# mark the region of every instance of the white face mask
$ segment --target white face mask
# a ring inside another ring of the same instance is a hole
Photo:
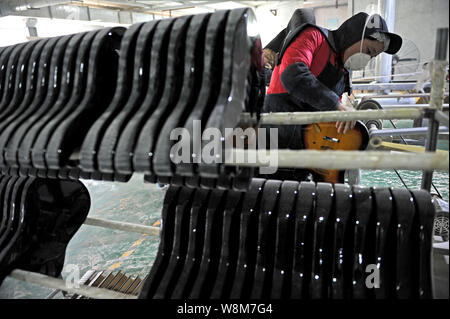
[[[367,18],[367,19],[364,26],[361,41],[360,48],[360,52],[354,54],[348,58],[347,59],[344,64],[344,67],[353,71],[361,70],[364,69],[369,62],[372,57],[368,54],[362,52],[364,38],[366,27],[372,15]]]
[[[364,69],[369,62],[371,58],[371,56],[365,53],[359,52],[355,54],[354,54],[347,59],[344,65],[344,67],[353,71],[355,71]]]

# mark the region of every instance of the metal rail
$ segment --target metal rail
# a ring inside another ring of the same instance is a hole
[[[429,108],[430,106],[430,104],[381,104],[381,107],[384,109],[393,109],[412,108]],[[448,110],[449,106],[449,104],[443,104],[442,107],[444,111]]]
[[[426,136],[428,131],[428,127],[420,127],[416,128],[412,128],[394,129],[370,130],[370,136],[422,136]],[[440,126],[439,129],[439,133],[448,133],[448,128],[444,126]]]
[[[111,221],[103,219],[93,218],[87,217],[84,223],[86,225],[95,226],[112,229],[144,234],[155,235],[159,235],[160,231],[159,227],[139,225],[125,222]]]
[[[412,82],[408,83],[379,83],[371,84],[353,83],[352,85],[352,89],[355,90],[363,90],[374,91],[395,90],[413,90],[415,87],[417,83],[415,82]]]
[[[389,150],[401,151],[417,153],[421,153],[425,152],[425,147],[421,146],[404,144],[400,143],[395,143],[383,141],[381,143],[377,144],[377,147],[382,148]],[[446,153],[449,151],[440,150],[436,150],[437,153],[442,154]]]
[[[350,112],[333,111],[319,112],[280,112],[262,113],[261,115],[260,124],[275,125],[299,125],[325,122],[342,121],[365,120],[392,119],[418,119],[423,117],[424,111],[420,108],[404,108],[400,109],[380,110],[366,110]],[[254,122],[254,120],[249,113],[242,113],[241,118],[241,122],[244,123]]]
[[[449,171],[449,157],[448,152],[442,153],[435,153],[427,152],[418,154],[406,153],[395,153],[379,151],[331,151],[297,150],[282,149],[274,150],[252,150],[235,149],[229,154],[234,157],[227,158],[225,164],[231,166],[270,167],[270,161],[272,161],[272,165],[282,168],[318,168],[334,170],[358,169],[393,169],[416,170],[434,170]],[[248,159],[252,159],[251,163]]]
[[[414,94],[400,94],[380,95],[365,95],[361,97],[361,102],[370,99],[375,99],[394,98],[400,99],[403,98],[422,97],[430,97],[430,93],[418,93]],[[450,92],[446,92],[445,91],[444,96],[448,96]]]
[[[439,123],[434,117],[429,118],[428,125],[428,130],[426,139],[425,152],[435,152],[437,148],[438,137]],[[421,189],[427,190],[429,192],[431,189],[432,183],[433,169],[424,168],[422,176]]]
[[[435,112],[435,119],[441,124],[446,126],[448,130],[449,126],[449,116],[442,112],[442,111],[439,110]]]
[[[10,273],[9,277],[29,283],[36,284],[49,288],[54,289],[65,291],[71,293],[82,295],[90,298],[101,299],[136,299],[136,296],[133,296],[105,289],[81,285],[77,288],[72,284],[68,284],[63,280],[37,273],[16,269]]]

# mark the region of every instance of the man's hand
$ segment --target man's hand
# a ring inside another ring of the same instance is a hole
[[[353,129],[356,123],[356,121],[349,121],[345,122],[336,122],[336,124],[337,132],[340,133],[346,134],[350,129]],[[343,104],[340,104],[338,108],[339,111],[354,111],[354,109],[353,108]]]

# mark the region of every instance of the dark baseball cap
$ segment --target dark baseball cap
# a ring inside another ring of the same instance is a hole
[[[402,38],[398,35],[394,33],[389,32],[386,22],[380,15],[376,14],[370,16],[366,13],[362,13],[365,17],[366,22],[367,22],[365,34],[365,37],[369,37],[373,34],[377,32],[382,33],[388,36],[390,40],[388,48],[384,52],[389,54],[393,54],[397,53],[400,49],[402,45]],[[367,21],[368,17],[369,21]]]
[[[338,50],[342,52],[355,43],[361,40],[363,36],[363,31],[365,26],[364,38],[369,38],[373,39],[372,35],[377,32],[387,35],[390,39],[388,48],[384,52],[391,54],[397,53],[401,47],[402,43],[402,39],[399,35],[389,32],[386,22],[380,15],[376,14],[370,16],[364,12],[359,12],[343,22],[337,30],[329,31],[332,33],[335,44]]]

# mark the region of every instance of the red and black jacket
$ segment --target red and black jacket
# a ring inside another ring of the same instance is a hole
[[[345,92],[351,93],[349,73],[343,66],[341,56],[335,46],[332,31],[310,24],[305,24],[290,32],[286,39],[278,57],[278,64],[274,69],[266,97],[264,107],[265,112],[325,111],[336,110],[339,104],[341,95]]]

